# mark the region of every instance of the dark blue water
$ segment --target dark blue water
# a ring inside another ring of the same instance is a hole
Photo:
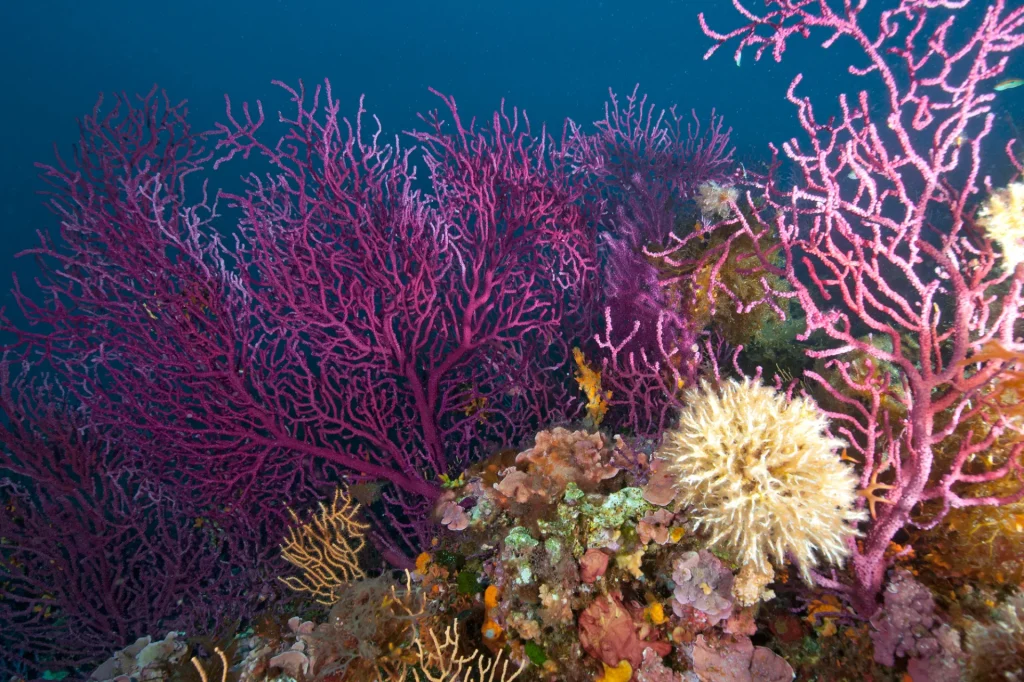
[[[628,93],[638,81],[659,105],[677,104],[706,116],[714,106],[726,115],[742,154],[764,151],[764,140],[793,132],[789,109],[782,101],[784,86],[797,64],[736,67],[727,52],[706,63],[700,58],[709,44],[696,23],[698,9],[712,10],[715,25],[735,26],[735,12],[723,3],[662,0],[644,3],[528,0],[505,3],[383,1],[360,3],[331,0],[184,1],[157,3],[117,0],[97,2],[0,2],[0,244],[0,273],[6,290],[11,267],[27,274],[34,268],[25,258],[16,264],[13,253],[36,244],[35,230],[52,226],[55,221],[42,206],[33,161],[50,160],[54,141],[67,153],[77,134],[75,119],[90,109],[101,91],[146,92],[157,82],[174,99],[188,98],[196,127],[206,130],[222,113],[225,92],[237,100],[262,98],[273,112],[287,101],[269,82],[331,79],[336,95],[354,111],[360,93],[388,130],[397,133],[417,123],[416,113],[438,106],[427,86],[455,95],[463,115],[489,115],[502,99],[526,109],[534,123],[560,124],[565,117],[588,122],[600,117],[609,86]]]
[[[360,93],[388,131],[397,133],[416,124],[416,113],[438,106],[428,86],[455,96],[464,117],[490,114],[502,99],[527,110],[533,122],[559,126],[566,117],[585,123],[601,117],[609,86],[625,95],[638,82],[658,105],[695,109],[704,119],[714,106],[732,127],[739,161],[767,157],[769,140],[779,142],[799,132],[784,90],[797,71],[806,73],[801,92],[818,96],[820,110],[833,106],[837,92],[862,87],[865,79],[854,79],[844,71],[855,52],[841,42],[824,54],[813,41],[795,41],[781,66],[767,58],[756,64],[749,52],[739,68],[726,48],[705,63],[701,57],[712,42],[701,33],[696,17],[703,10],[712,26],[724,31],[738,25],[740,17],[726,0],[646,0],[640,3],[585,0],[520,0],[506,3],[320,0],[180,0],[176,2],[9,0],[0,4],[0,291],[0,306],[11,302],[6,286],[10,269],[29,276],[35,268],[28,259],[15,260],[14,253],[36,244],[35,230],[52,228],[55,219],[43,208],[34,161],[51,161],[54,142],[66,153],[77,136],[75,118],[90,110],[100,92],[147,92],[156,82],[174,99],[188,99],[196,129],[207,129],[223,112],[223,94],[238,100],[264,99],[272,116],[287,101],[270,80],[315,83],[330,77],[336,94],[354,112]]]

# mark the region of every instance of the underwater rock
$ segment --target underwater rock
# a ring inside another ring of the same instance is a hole
[[[794,679],[795,673],[788,663],[769,649],[759,646],[755,647],[747,636],[725,637],[715,640],[698,635],[693,650],[694,670],[701,680],[720,682],[789,682]]]
[[[661,656],[667,655],[673,648],[665,642],[645,642],[640,638],[634,619],[624,606],[618,593],[613,593],[598,598],[581,613],[578,623],[580,642],[587,653],[609,666],[614,667],[626,659],[635,670],[643,663],[643,651],[649,647]]]

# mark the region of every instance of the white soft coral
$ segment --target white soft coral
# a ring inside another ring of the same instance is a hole
[[[829,435],[827,418],[813,401],[800,397],[790,400],[772,389],[750,381],[727,381],[717,391],[705,384],[687,394],[687,406],[681,413],[678,429],[666,432],[659,455],[669,460],[676,475],[680,501],[691,508],[691,516],[711,535],[710,546],[718,545],[733,555],[739,564],[749,564],[759,575],[771,575],[771,564],[782,566],[788,553],[798,560],[804,579],[810,581],[809,571],[820,559],[840,565],[849,552],[848,541],[857,533],[854,524],[865,516],[854,507],[858,484],[854,473],[837,454],[843,443]]]
[[[1002,252],[1004,269],[1011,271],[1024,261],[1024,182],[1016,182],[1003,189],[996,190],[978,212],[978,223],[985,231],[988,237],[1000,245]]]

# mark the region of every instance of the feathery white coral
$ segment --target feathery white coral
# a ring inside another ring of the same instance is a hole
[[[682,412],[677,429],[666,432],[659,454],[670,461],[677,477],[679,499],[692,508],[692,515],[711,536],[710,544],[722,546],[742,564],[752,564],[761,575],[771,573],[770,563],[781,567],[788,552],[798,560],[804,580],[810,582],[809,570],[821,559],[840,565],[848,553],[847,541],[857,532],[853,524],[865,516],[854,508],[858,481],[850,468],[840,461],[837,451],[844,444],[827,433],[828,420],[813,401],[800,397],[790,400],[772,389],[747,380],[740,382],[729,380],[716,391],[706,383],[687,393],[687,406]]]
[[[704,215],[712,218],[716,217],[727,218],[732,214],[732,208],[730,202],[735,202],[739,195],[738,190],[734,187],[721,185],[714,181],[708,181],[698,186],[698,193],[695,199],[699,208]]]
[[[1024,261],[1024,182],[1014,182],[1004,189],[996,190],[978,212],[978,223],[985,231],[988,237],[1001,246],[1004,270],[1011,271]]]

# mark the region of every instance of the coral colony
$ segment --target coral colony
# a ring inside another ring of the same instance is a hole
[[[770,162],[754,169],[734,163],[725,122],[657,108],[638,92],[611,99],[598,123],[538,131],[523,112],[505,105],[485,121],[467,119],[449,96],[414,131],[390,138],[361,105],[347,119],[329,86],[290,88],[279,140],[269,134],[264,109],[228,101],[224,122],[205,134],[190,129],[185,109],[158,95],[100,103],[83,121],[75,155],[41,167],[61,229],[32,250],[41,270],[34,284],[14,282],[20,321],[1,316],[8,342],[0,366],[0,628],[7,679],[455,682],[557,681],[1024,680],[1024,164],[1019,140],[995,142],[997,94],[1014,86],[1008,56],[1024,44],[1024,9],[999,0],[979,9],[966,0],[895,0],[868,19],[866,4],[767,0],[764,15],[733,0],[744,25],[723,33],[699,19],[712,48],[781,60],[790,41],[805,38],[858,50],[849,70],[865,88],[833,102],[811,101],[798,75],[786,92],[804,133],[770,149]],[[235,192],[217,191],[207,175],[214,169],[246,173]]]

